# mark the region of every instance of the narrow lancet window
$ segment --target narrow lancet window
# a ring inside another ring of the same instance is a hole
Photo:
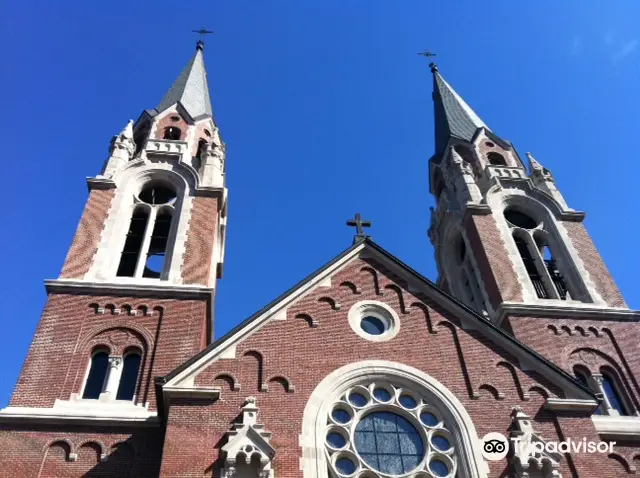
[[[538,244],[545,266],[561,300],[567,300],[567,286],[564,278],[559,270],[549,247],[543,244]]]
[[[89,373],[86,381],[82,399],[98,399],[103,390],[107,374],[109,357],[107,351],[98,351],[92,355]]]
[[[119,385],[116,397],[117,400],[132,400],[134,396],[136,388],[139,372],[141,360],[141,355],[137,352],[132,352],[125,355],[123,362],[123,368]]]
[[[544,283],[535,263],[535,261],[530,252],[526,241],[522,238],[514,234],[514,239],[516,246],[524,264],[526,270],[531,281],[537,296],[542,299],[549,299],[549,294],[545,287]]]
[[[629,415],[623,402],[621,393],[620,393],[617,381],[612,375],[604,371],[602,373],[602,390],[611,409],[617,411],[620,416],[625,416]]]
[[[127,235],[118,270],[116,276],[130,277],[134,276],[144,237],[149,215],[145,209],[139,207],[134,210]]]
[[[154,227],[151,238],[143,275],[143,277],[150,278],[160,278],[164,267],[166,249],[167,249],[168,238],[171,226],[172,215],[170,209],[163,209],[157,213]]]

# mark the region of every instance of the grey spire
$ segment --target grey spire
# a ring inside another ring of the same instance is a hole
[[[437,67],[432,62],[431,67],[434,77],[434,90],[433,95],[435,115],[435,132],[436,154],[442,153],[448,141],[451,136],[459,138],[470,142],[478,129],[482,127],[489,129],[477,115],[442,77],[438,71]]]
[[[203,42],[199,41],[196,47],[196,52],[192,58],[156,108],[157,113],[161,112],[176,103],[180,103],[193,119],[199,119],[206,116],[213,116],[207,80],[202,51],[203,47]]]

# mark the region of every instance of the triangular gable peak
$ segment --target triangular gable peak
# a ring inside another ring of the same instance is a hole
[[[551,408],[593,409],[596,405],[595,397],[572,377],[475,313],[371,241],[365,240],[355,244],[236,328],[165,377],[165,389],[196,389],[209,386],[219,378],[231,383],[231,390],[268,391],[271,383],[277,383],[287,392],[292,392],[299,378],[292,375],[300,371],[294,360],[304,363],[312,353],[323,358],[323,365],[339,367],[341,361],[354,362],[385,351],[390,357],[404,347],[408,350],[421,350],[421,354],[397,355],[394,359],[399,362],[415,360],[413,366],[429,368],[429,364],[444,358],[459,362],[466,389],[456,391],[474,398],[487,391],[499,398],[501,393],[492,382],[496,367],[510,370],[512,374],[534,383],[520,384],[526,399],[528,386],[540,391],[544,383],[547,406]],[[358,331],[358,318],[369,311],[383,321],[396,321],[400,325],[380,339],[362,340],[363,334]],[[483,364],[484,371],[468,374],[464,361],[456,359],[468,347],[474,347],[474,362]],[[249,358],[256,361],[259,372],[247,382],[236,375],[243,373],[237,363]],[[278,365],[273,356],[285,347],[292,364]],[[451,349],[422,364],[417,361],[439,352],[438,347]],[[259,350],[266,343],[274,344],[274,351]]]

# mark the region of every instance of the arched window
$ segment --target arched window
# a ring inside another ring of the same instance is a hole
[[[109,361],[109,353],[103,350],[98,350],[91,355],[91,362],[82,397],[84,399],[98,399],[104,388],[107,376]]]
[[[569,252],[563,247],[564,241],[555,224],[555,220],[551,212],[542,205],[533,199],[525,199],[518,197],[509,197],[509,203],[503,212],[503,216],[512,233],[516,247],[531,281],[537,297],[543,299],[592,301],[583,279],[575,269],[573,259]],[[526,208],[527,213],[520,208]]]
[[[545,265],[546,269],[557,292],[560,299],[566,301],[568,292],[565,280],[558,267],[555,259],[548,245],[544,244],[539,237],[535,237],[536,244]]]
[[[574,374],[579,381],[585,386],[590,388],[589,382],[589,378],[590,374],[589,371],[581,367],[575,365],[574,370]]]
[[[143,189],[139,194],[139,199],[143,202],[150,205],[161,205],[173,202],[176,198],[176,194],[174,190],[161,184],[151,184]]]
[[[178,127],[173,126],[165,127],[163,139],[168,140],[180,140],[182,132],[181,131]]]
[[[133,277],[135,274],[136,266],[139,258],[149,216],[148,210],[143,207],[137,207],[134,211],[131,220],[120,262],[116,276]]]
[[[116,275],[123,277],[163,278],[163,272],[166,264],[165,257],[169,249],[168,241],[171,234],[172,221],[177,195],[174,189],[168,184],[152,182],[143,188],[134,200],[138,204],[134,210]]]
[[[134,398],[141,361],[141,354],[137,351],[133,351],[125,354],[123,361],[123,367],[119,384],[116,396],[116,400],[131,400]]]
[[[490,152],[486,155],[488,160],[491,165],[500,166],[507,166],[506,160],[505,160],[504,156],[499,153],[495,152]]]
[[[164,208],[157,213],[148,251],[143,273],[143,277],[154,278],[160,278],[164,267],[165,257],[172,218],[171,210]]]
[[[546,288],[534,259],[529,249],[527,242],[518,234],[515,232],[513,238],[530,280],[538,298],[546,299],[550,298],[549,294]]]
[[[596,381],[594,381],[589,370],[584,367],[576,365],[573,370],[576,377],[584,386],[588,388],[597,393],[602,393]],[[601,415],[602,413],[601,407],[599,407],[592,413],[595,415]]]
[[[601,382],[602,388],[602,392],[608,405],[608,408],[616,411],[619,416],[626,416],[631,415],[630,411],[627,409],[620,384],[615,375],[610,371],[603,368],[601,371],[602,375]]]

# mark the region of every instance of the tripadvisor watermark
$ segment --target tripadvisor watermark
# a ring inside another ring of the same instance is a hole
[[[515,437],[512,441],[517,452],[527,452],[531,453],[535,452],[560,453],[574,453],[578,454],[585,453],[612,453],[616,442],[588,441],[586,437],[581,440],[574,440],[570,438],[564,441],[558,442],[554,441],[540,442],[522,441]]]
[[[537,453],[572,453],[576,454],[587,453],[612,453],[617,442],[589,441],[585,437],[580,440],[576,440],[569,438],[563,441],[548,441],[544,442],[540,441],[522,440],[516,436],[509,441],[503,434],[493,432],[486,435],[482,439],[482,453],[485,459],[492,461],[500,460],[506,457],[510,449],[509,442],[513,443],[513,447],[516,454],[525,454],[529,455]]]

